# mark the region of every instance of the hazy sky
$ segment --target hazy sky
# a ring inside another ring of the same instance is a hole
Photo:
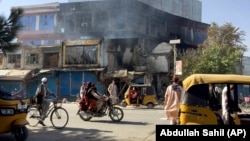
[[[243,43],[248,47],[248,51],[244,55],[250,57],[250,20],[249,16],[250,12],[250,0],[200,0],[202,3],[202,22],[205,23],[210,24],[213,22],[217,23],[220,26],[226,23],[230,23],[234,26],[239,28],[239,31],[245,31],[246,33],[245,40]],[[55,2],[58,2],[63,3],[68,2],[68,0],[0,0],[0,14],[5,16],[8,17],[10,12],[10,8],[16,6],[22,6],[40,4]]]

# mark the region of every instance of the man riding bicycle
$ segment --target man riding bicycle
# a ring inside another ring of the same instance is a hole
[[[39,107],[40,105],[41,113],[41,119],[39,121],[40,124],[44,126],[46,126],[43,121],[46,117],[46,114],[49,108],[49,107],[51,100],[52,99],[48,99],[50,95],[52,95],[56,96],[52,93],[51,93],[47,87],[47,78],[45,77],[44,76],[41,80],[41,85],[40,83],[36,90],[35,96],[36,100],[36,103]]]

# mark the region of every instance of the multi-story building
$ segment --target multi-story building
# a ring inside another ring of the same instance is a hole
[[[56,92],[62,96],[75,95],[79,93],[79,89],[82,82],[91,81],[96,83],[99,90],[104,93],[108,83],[114,78],[118,80],[118,85],[121,91],[124,85],[127,81],[131,81],[139,83],[151,83],[156,86],[159,93],[163,84],[167,84],[172,74],[173,66],[173,51],[169,41],[173,39],[180,39],[181,43],[177,45],[177,53],[196,47],[206,39],[206,31],[209,25],[199,21],[199,12],[192,17],[192,12],[185,14],[191,16],[190,19],[174,15],[163,10],[150,5],[151,4],[138,0],[107,0],[103,1],[89,1],[65,3],[52,3],[40,5],[27,6],[23,6],[24,12],[21,22],[25,28],[18,34],[18,40],[24,44],[19,51],[8,55],[7,59],[2,64],[2,68],[15,69],[31,69],[38,70],[33,80],[35,83],[30,84],[32,88],[36,86],[42,76],[48,76],[50,85]],[[199,11],[200,7],[193,0],[189,0],[197,6],[190,5],[192,11]],[[186,1],[179,4],[185,7]],[[31,94],[35,89],[31,89]],[[193,9],[197,7],[198,10]]]
[[[201,22],[202,15],[202,4],[200,0],[137,0],[148,5],[152,7],[171,14],[181,17],[196,21]],[[95,1],[107,1],[105,0],[67,0],[70,2],[78,2]]]

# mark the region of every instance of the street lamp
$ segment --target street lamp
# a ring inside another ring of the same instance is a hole
[[[169,44],[170,43],[172,45],[173,45],[174,59],[174,75],[176,72],[176,59],[177,55],[176,50],[176,44],[180,44],[181,40],[180,42],[180,39],[175,39],[177,40],[170,40]]]
[[[223,47],[224,41],[227,35],[228,36],[230,34],[237,32],[237,30],[240,28],[236,27],[231,31],[230,31],[223,36],[221,43],[221,49]]]

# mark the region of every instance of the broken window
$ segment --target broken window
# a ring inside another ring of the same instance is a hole
[[[91,30],[91,15],[90,14],[88,15],[84,15],[77,17],[80,18],[80,22],[79,20],[80,24],[80,27],[81,31],[87,31]]]
[[[76,65],[93,64],[97,64],[98,47],[97,45],[93,45],[83,46],[78,45],[76,46],[70,46],[66,47],[65,54],[65,65]]]

